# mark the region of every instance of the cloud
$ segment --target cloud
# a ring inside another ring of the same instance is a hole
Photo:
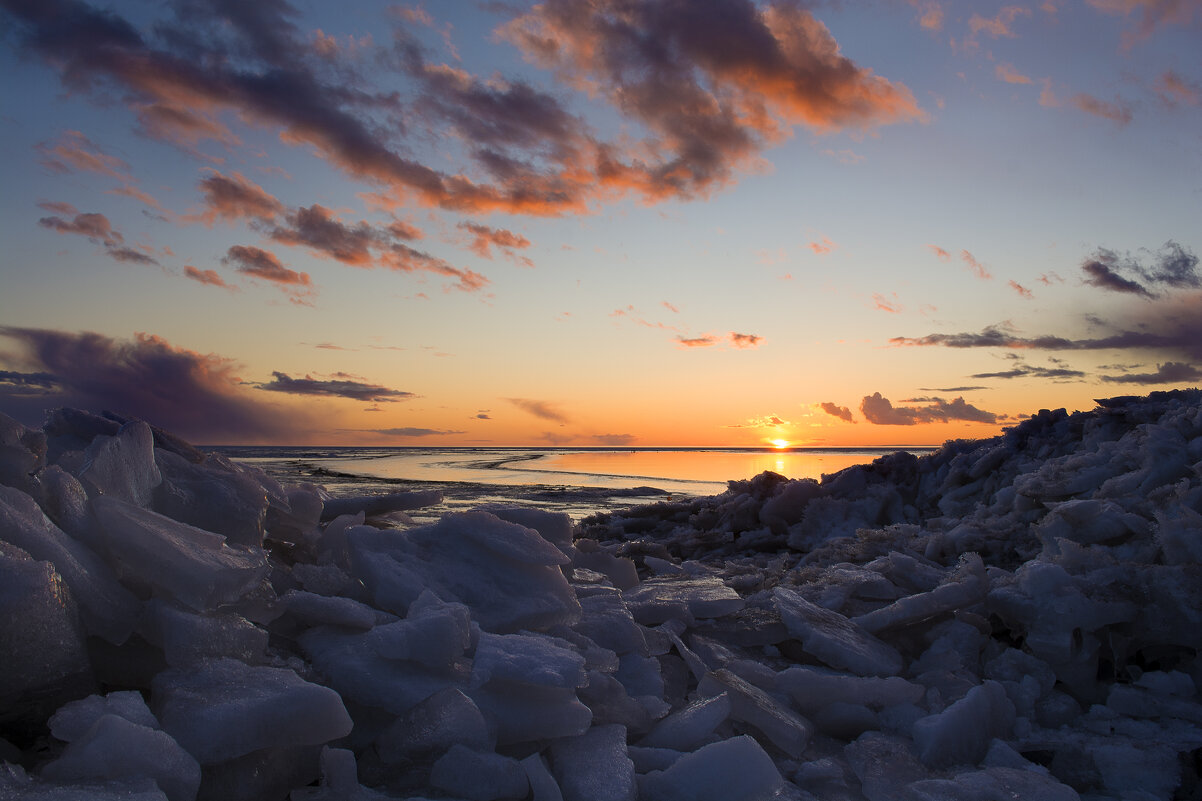
[[[441,435],[455,435],[467,433],[460,430],[445,430],[415,427],[401,427],[397,428],[375,429],[367,429],[367,433],[373,433],[385,436],[394,437],[416,438]]]
[[[1008,281],[1008,286],[1016,292],[1021,297],[1025,299],[1033,299],[1034,295],[1032,291],[1012,279]]]
[[[159,261],[145,252],[124,246],[124,236],[113,228],[111,223],[105,215],[98,213],[77,213],[70,221],[58,216],[43,217],[38,220],[39,225],[62,234],[72,234],[84,236],[94,243],[103,246],[107,255],[117,261],[160,266]],[[71,204],[42,202],[37,205],[46,208],[67,209],[75,211]]]
[[[944,10],[941,3],[934,0],[910,0],[910,4],[919,11],[919,24],[924,29],[936,32],[942,30],[944,19]]]
[[[0,370],[0,394],[10,392],[13,387],[33,388],[37,390],[48,390],[59,386],[59,379],[51,373],[42,372],[26,373],[14,371]]]
[[[1004,63],[996,65],[995,73],[998,78],[1003,81],[1012,84],[1028,85],[1033,83],[1032,79],[1017,72],[1012,64]]]
[[[1080,110],[1093,115],[1113,121],[1121,125],[1125,125],[1131,122],[1133,118],[1133,114],[1130,108],[1124,103],[1111,103],[1085,93],[1077,93],[1069,101]]]
[[[1032,378],[1055,379],[1084,378],[1086,373],[1068,368],[1035,366],[1024,364],[1006,371],[979,373],[968,377],[976,379],[1001,379]]]
[[[492,258],[492,248],[496,247],[511,252],[515,249],[527,248],[531,245],[530,241],[524,237],[504,229],[496,229],[480,224],[468,221],[459,222],[457,227],[467,231],[473,235],[473,241],[468,247],[483,258]]]
[[[522,410],[538,418],[554,422],[565,423],[569,422],[568,417],[553,404],[544,401],[522,398],[505,398],[505,400]]]
[[[211,174],[199,182],[206,209],[198,218],[210,225],[217,219],[236,221],[244,219],[271,222],[284,213],[285,207],[281,202],[261,187],[237,172],[228,177],[212,169]]]
[[[875,309],[892,313],[900,313],[904,307],[898,302],[896,293],[893,293],[893,300],[890,300],[880,293],[873,293],[872,298]]]
[[[1190,364],[1179,362],[1167,362],[1158,365],[1155,373],[1108,375],[1101,376],[1101,380],[1113,383],[1124,383],[1146,385],[1170,383],[1195,382],[1202,380],[1202,369]]]
[[[104,153],[102,149],[80,132],[71,130],[63,133],[53,146],[43,141],[34,147],[42,156],[40,163],[53,172],[60,173],[83,171],[106,175],[122,181],[130,181],[130,167],[125,161],[117,157]]]
[[[108,247],[106,251],[108,255],[116,261],[149,265],[161,266],[159,261],[146,253],[142,251],[127,247]]]
[[[822,402],[819,407],[826,413],[848,422],[855,423],[851,410],[847,407],[841,407],[832,402]]]
[[[807,245],[815,254],[822,255],[827,254],[837,247],[837,245],[827,238],[823,237],[821,242],[811,242]]]
[[[240,273],[288,287],[311,287],[311,279],[307,273],[300,273],[286,268],[275,255],[268,251],[252,246],[231,246],[222,261],[227,264],[233,264],[236,270]]]
[[[1105,13],[1127,17],[1139,11],[1139,20],[1135,30],[1125,33],[1123,39],[1124,47],[1130,47],[1151,35],[1157,27],[1164,25],[1178,25],[1185,26],[1191,23],[1197,7],[1195,0],[1087,0],[1087,4]]]
[[[988,269],[975,258],[972,253],[966,250],[961,250],[959,255],[961,259],[974,275],[983,280],[991,280],[993,276]]]
[[[716,345],[718,340],[713,336],[687,337],[683,335],[678,335],[673,339],[681,345],[687,348],[710,347]]]
[[[1031,10],[1018,6],[1004,6],[994,18],[986,18],[974,13],[969,20],[969,28],[974,36],[982,32],[993,38],[1012,38],[1016,36],[1012,27],[1016,19],[1020,16],[1031,16]]]
[[[929,244],[925,246],[930,249],[935,255],[935,256],[941,260],[946,261],[950,260],[950,253],[946,250],[937,246]]]
[[[1153,86],[1153,90],[1164,103],[1171,108],[1175,108],[1181,105],[1197,106],[1202,105],[1202,86],[1183,77],[1172,70],[1168,70],[1159,76]]]
[[[394,402],[416,397],[413,393],[391,389],[385,387],[347,379],[329,380],[319,380],[307,375],[303,378],[292,378],[283,372],[273,372],[273,381],[266,383],[255,384],[257,389],[298,395],[340,397],[365,402]]]
[[[733,332],[729,332],[729,337],[731,342],[736,348],[743,349],[747,349],[758,348],[764,341],[764,337],[757,335]]]
[[[236,363],[224,357],[174,347],[160,337],[139,333],[131,340],[118,340],[99,334],[0,326],[0,335],[15,341],[25,350],[21,357],[26,367],[55,377],[55,386],[35,398],[18,398],[0,388],[0,408],[14,417],[34,423],[40,421],[43,410],[57,406],[112,411],[123,416],[140,418],[199,443],[244,443],[294,440],[311,431],[312,421],[247,396],[235,374]]]
[[[1150,264],[1128,254],[1122,255],[1105,248],[1098,248],[1093,255],[1082,264],[1086,284],[1112,291],[1139,295],[1150,298],[1158,295],[1148,287],[1167,287],[1175,289],[1191,289],[1202,288],[1202,276],[1198,272],[1199,259],[1195,253],[1170,240],[1155,253],[1144,250],[1151,258]]]
[[[209,269],[202,270],[191,265],[185,265],[184,270],[185,277],[205,285],[215,286],[232,290],[236,288],[227,284],[215,270]]]
[[[145,24],[79,0],[8,3],[6,29],[18,46],[52,66],[67,91],[126,106],[146,135],[167,140],[193,153],[200,142],[240,143],[230,123],[272,129],[288,145],[307,146],[343,173],[376,186],[397,205],[421,204],[464,214],[495,212],[553,215],[586,211],[593,203],[632,193],[647,201],[703,195],[731,180],[734,173],[800,125],[819,131],[858,130],[926,118],[909,90],[844,57],[830,32],[798,3],[782,2],[760,7],[744,0],[718,0],[704,5],[656,0],[566,0],[538,5],[502,27],[500,34],[522,48],[527,58],[578,89],[612,104],[631,123],[648,131],[642,140],[605,142],[582,117],[570,115],[554,95],[497,74],[482,80],[455,66],[431,63],[408,27],[424,23],[400,17],[387,46],[374,47],[377,63],[406,72],[420,83],[417,97],[403,104],[397,93],[371,84],[356,59],[336,57],[325,34],[318,41],[295,25],[296,11],[284,2],[179,4]],[[438,138],[456,137],[469,160],[443,171],[408,155],[422,128]]]
[[[958,397],[949,403],[940,398],[932,398],[929,405],[912,408],[896,408],[888,399],[883,397],[879,391],[862,399],[860,411],[868,422],[878,425],[912,425],[942,422],[961,421],[987,423],[996,423],[999,419],[998,415],[979,409],[966,403],[962,397]]]
[[[632,434],[618,433],[592,435],[592,439],[601,445],[620,446],[629,446],[636,442],[638,437]]]

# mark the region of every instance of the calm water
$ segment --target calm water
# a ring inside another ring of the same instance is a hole
[[[856,464],[869,462],[897,448],[837,449],[799,448],[785,450],[720,448],[705,449],[437,448],[316,448],[230,447],[216,449],[237,460],[256,465],[284,482],[312,481],[337,494],[370,494],[408,489],[438,489],[444,493],[444,504],[413,515],[418,519],[432,519],[447,511],[491,503],[536,503],[541,507],[567,511],[575,520],[597,511],[686,496],[714,495],[727,490],[727,480],[750,478],[768,469],[791,478],[818,478]],[[908,449],[918,455],[932,449]]]

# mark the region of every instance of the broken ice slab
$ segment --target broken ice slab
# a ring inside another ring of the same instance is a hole
[[[832,703],[856,703],[879,709],[904,704],[914,704],[921,700],[926,691],[924,687],[897,676],[884,678],[854,676],[817,667],[793,665],[777,673],[775,677],[775,689],[790,696],[803,714],[812,714]]]
[[[774,798],[786,783],[772,759],[754,739],[745,734],[707,745],[678,759],[667,770],[650,772],[639,780],[640,799],[644,801],[757,801]]]
[[[88,634],[99,636],[115,644],[120,644],[127,638],[137,622],[142,606],[129,591],[119,584],[113,572],[94,551],[82,543],[68,536],[48,519],[32,498],[16,489],[0,486],[0,538],[20,548],[34,558],[49,561],[68,586],[79,605],[80,617]]]
[[[978,553],[970,553],[963,556],[956,570],[942,583],[931,591],[905,597],[887,606],[851,619],[862,629],[874,634],[884,630],[907,625],[981,603],[989,592],[990,584],[983,561]]]
[[[913,738],[922,762],[934,768],[958,764],[977,765],[985,755],[992,739],[1012,736],[1015,720],[1015,709],[999,682],[987,680],[942,711],[919,720],[913,725]]]
[[[691,751],[712,735],[717,727],[731,715],[731,704],[729,692],[722,692],[716,695],[699,699],[676,711],[656,723],[646,736],[639,741],[640,747],[666,748],[682,751]]]
[[[392,764],[432,760],[457,743],[478,751],[493,750],[495,738],[489,733],[484,717],[475,703],[457,688],[447,688],[431,695],[399,717],[380,734],[374,745],[383,763]]]
[[[478,751],[457,743],[435,762],[430,773],[430,785],[467,801],[502,801],[507,799],[515,801],[526,797],[530,788],[526,773],[521,764],[515,759],[492,752]]]
[[[471,682],[473,687],[479,687],[491,681],[496,681],[554,687],[575,688],[584,686],[587,682],[583,657],[563,641],[546,635],[522,634],[499,635],[482,632],[479,636],[472,663]]]
[[[618,590],[609,588],[598,588],[596,592],[586,595],[578,593],[582,612],[581,619],[572,627],[575,631],[586,636],[601,647],[609,649],[620,655],[628,653],[649,654],[644,628],[636,623]]]
[[[553,773],[558,782],[565,801],[634,801],[638,796],[633,763],[627,754],[626,731],[621,725],[612,724],[593,727],[579,736],[560,739],[552,743],[550,751]]]
[[[104,715],[115,715],[137,724],[153,729],[160,728],[158,721],[147,706],[140,693],[136,691],[117,691],[104,696],[94,695],[67,703],[58,709],[49,721],[50,732],[55,738],[65,742],[72,742],[82,736]]]
[[[773,594],[782,619],[789,633],[800,641],[804,650],[832,667],[848,670],[860,676],[874,675],[883,676],[897,675],[905,663],[897,651],[842,615],[809,602],[795,591],[785,587],[777,587]]]
[[[716,577],[702,577],[680,578],[672,576],[650,578],[631,589],[623,590],[623,599],[636,621],[643,625],[655,625],[674,619],[716,618],[739,611],[745,606],[745,602],[739,594]]]
[[[377,495],[349,496],[325,499],[320,517],[321,521],[329,521],[341,515],[363,513],[369,517],[382,515],[392,512],[410,510],[440,504],[443,500],[442,492],[433,490],[389,493]]]
[[[61,755],[43,767],[40,773],[44,778],[59,782],[75,782],[81,780],[135,780],[145,777],[152,778],[170,801],[194,801],[201,781],[201,771],[198,762],[166,732],[133,722],[119,715],[105,713],[86,732],[71,741]]]
[[[152,703],[162,727],[203,765],[220,763],[267,748],[323,744],[343,737],[351,731],[352,723],[339,695],[329,688],[306,682],[290,669],[246,665],[232,659],[214,659],[189,669],[169,669],[157,675],[152,684]]]
[[[197,614],[177,608],[159,599],[152,599],[147,602],[140,632],[148,641],[162,649],[167,664],[176,667],[191,665],[212,657],[227,657],[248,663],[261,663],[267,661],[268,632],[235,613],[226,611],[207,614]]]
[[[787,703],[754,686],[727,670],[719,670],[705,676],[698,684],[698,694],[705,696],[715,696],[724,693],[729,694],[732,719],[746,724],[763,734],[766,739],[786,754],[795,759],[800,757],[813,735],[813,725],[790,708]]]
[[[211,454],[199,464],[170,451],[156,449],[155,458],[164,479],[154,494],[153,510],[179,521],[225,536],[231,544],[258,546],[262,544],[269,492],[277,492],[275,484],[253,469],[232,463],[223,456]]]
[[[151,588],[156,595],[174,599],[196,611],[210,610],[223,603],[232,603],[258,585],[268,570],[264,553],[258,549],[233,548],[224,544],[224,537],[190,526],[110,497],[99,497],[92,500],[92,507],[106,534],[107,557],[123,578]]]
[[[129,422],[121,427],[115,436],[96,436],[84,451],[84,465],[77,476],[91,494],[117,498],[142,508],[149,507],[153,498],[154,490],[161,482],[161,475],[154,457],[154,438],[150,426],[143,421]]]

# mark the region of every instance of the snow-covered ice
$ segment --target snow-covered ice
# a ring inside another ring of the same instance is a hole
[[[990,441],[954,441],[924,458],[900,453],[814,481],[761,474],[716,496],[668,501],[573,522],[565,515],[534,507],[487,506],[402,530],[388,527],[391,515],[437,500],[428,492],[336,497],[311,484],[281,485],[262,471],[195,448],[146,422],[60,408],[37,430],[0,418],[0,797],[169,799],[508,799],[534,801],[1014,799],[1177,801],[1202,790],[1202,392],[1190,390],[1105,400],[1091,412],[1042,411]]]

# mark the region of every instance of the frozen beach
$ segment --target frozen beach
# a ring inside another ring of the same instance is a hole
[[[763,473],[709,495],[675,495],[582,517],[501,496],[423,524],[413,516],[444,502],[440,490],[342,482],[334,495],[313,483],[282,483],[260,467],[199,450],[150,424],[58,409],[38,431],[0,417],[0,798],[275,799],[669,800],[844,799],[848,801],[1050,799],[1169,801],[1199,797],[1202,739],[1202,391],[1108,399],[1089,412],[1042,411],[991,440],[953,442],[925,456],[900,452],[814,480]]]

